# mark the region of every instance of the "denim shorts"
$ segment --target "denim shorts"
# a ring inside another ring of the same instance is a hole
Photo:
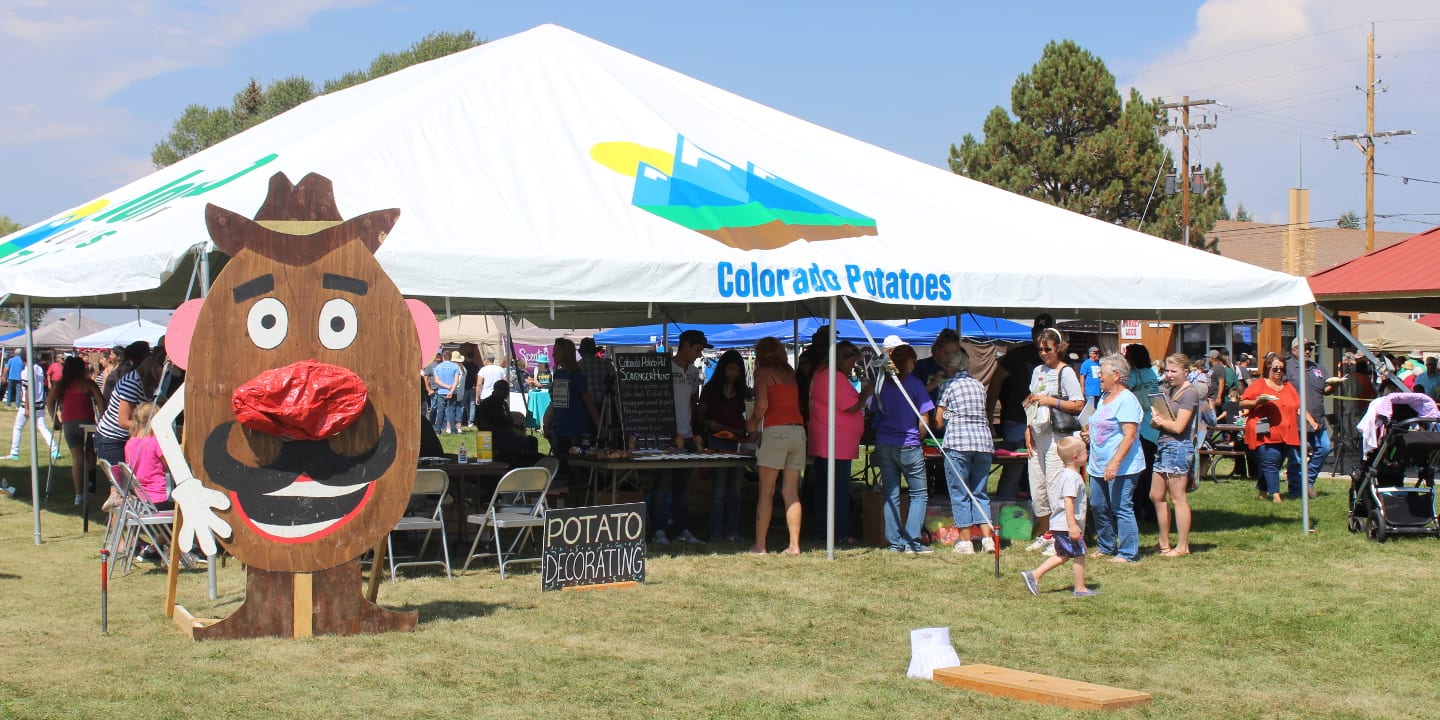
[[[1068,531],[1053,530],[1055,556],[1063,558],[1083,557],[1087,551],[1083,538],[1073,540],[1069,538]]]
[[[1194,455],[1194,446],[1191,440],[1180,441],[1169,439],[1162,439],[1158,446],[1153,466],[1154,472],[1166,474],[1184,474],[1189,472]]]

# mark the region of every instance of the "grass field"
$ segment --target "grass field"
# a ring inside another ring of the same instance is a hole
[[[636,589],[585,593],[541,593],[538,574],[525,567],[502,583],[491,565],[452,580],[422,571],[381,589],[381,604],[420,610],[418,632],[383,636],[196,643],[186,639],[162,614],[164,573],[148,567],[115,578],[110,585],[110,634],[99,634],[99,526],[84,536],[67,488],[68,456],[56,468],[57,491],[43,512],[43,545],[33,544],[27,461],[0,463],[0,476],[23,489],[17,499],[0,498],[0,718],[315,718],[362,713],[379,718],[905,718],[932,717],[1050,718],[1067,714],[1056,708],[983,696],[905,678],[911,628],[949,626],[960,658],[1153,693],[1152,706],[1113,714],[1120,718],[1431,718],[1440,716],[1433,660],[1440,638],[1434,603],[1440,572],[1440,542],[1426,538],[1375,544],[1344,530],[1345,479],[1324,480],[1313,508],[1318,532],[1301,536],[1298,503],[1258,503],[1248,480],[1206,484],[1191,497],[1196,507],[1195,555],[1175,560],[1148,555],[1134,567],[1092,562],[1089,575],[1099,598],[1070,598],[1067,568],[1043,579],[1041,597],[1029,596],[1017,575],[1039,559],[1016,548],[1003,551],[1001,579],[986,556],[899,556],[875,549],[844,549],[832,563],[816,548],[797,558],[745,555],[743,545],[651,548],[647,584]],[[244,571],[234,562],[219,570],[220,599],[207,600],[204,571],[182,573],[179,598],[198,615],[225,616],[241,601]],[[10,429],[10,414],[0,412],[0,430]],[[1155,545],[1152,527],[1142,544]]]

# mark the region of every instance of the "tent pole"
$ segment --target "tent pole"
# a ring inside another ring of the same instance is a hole
[[[1300,376],[1298,381],[1300,433],[1299,442],[1300,470],[1302,485],[1300,490],[1302,507],[1302,532],[1308,534],[1310,530],[1309,499],[1309,474],[1308,465],[1311,453],[1308,443],[1309,433],[1307,418],[1306,387],[1308,383],[1308,367],[1305,353],[1306,335],[1306,326],[1312,324],[1314,315],[1312,310],[1307,316],[1308,304],[1297,307],[1296,340],[1300,348],[1297,357],[1297,366]],[[1323,412],[1323,408],[1315,408],[1316,412]]]
[[[200,278],[199,295],[202,299],[208,297],[208,291],[210,286],[211,272],[209,258],[209,240],[197,246],[197,258],[199,265]]]
[[[837,382],[836,363],[837,334],[836,330],[837,314],[837,298],[831,295],[829,307],[829,340],[827,377],[828,389],[827,416],[827,476],[826,509],[827,526],[826,531],[826,545],[827,559],[834,560],[835,500],[836,478],[835,457],[836,443],[835,430],[837,411],[835,399]]]
[[[33,332],[31,326],[31,297],[26,296],[23,303],[23,313],[25,332],[26,357],[23,366],[26,410],[30,423],[30,471],[31,475],[34,545],[42,545],[41,516],[41,498],[38,469],[38,423],[43,421],[37,418],[34,399],[35,391],[33,369],[35,365],[34,355]]]
[[[800,352],[800,338],[799,333],[798,312],[792,318],[792,366],[798,368]]]

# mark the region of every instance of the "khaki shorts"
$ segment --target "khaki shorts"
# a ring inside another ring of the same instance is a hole
[[[763,430],[756,452],[757,465],[766,468],[788,470],[803,470],[806,463],[806,435],[804,427],[799,425],[785,425],[773,427],[768,427]]]

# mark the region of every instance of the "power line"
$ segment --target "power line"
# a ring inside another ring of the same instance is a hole
[[[1440,185],[1440,181],[1431,180],[1411,177],[1400,175],[1394,175],[1377,171],[1374,175],[1401,179],[1403,184],[1409,184],[1410,182],[1414,182]]]
[[[1319,37],[1344,30],[1365,25],[1367,23],[1357,23],[1316,33],[1231,51],[1207,57],[1194,59],[1169,65],[1151,68],[1126,74],[1120,77],[1132,77],[1219,59],[1223,58]]]

